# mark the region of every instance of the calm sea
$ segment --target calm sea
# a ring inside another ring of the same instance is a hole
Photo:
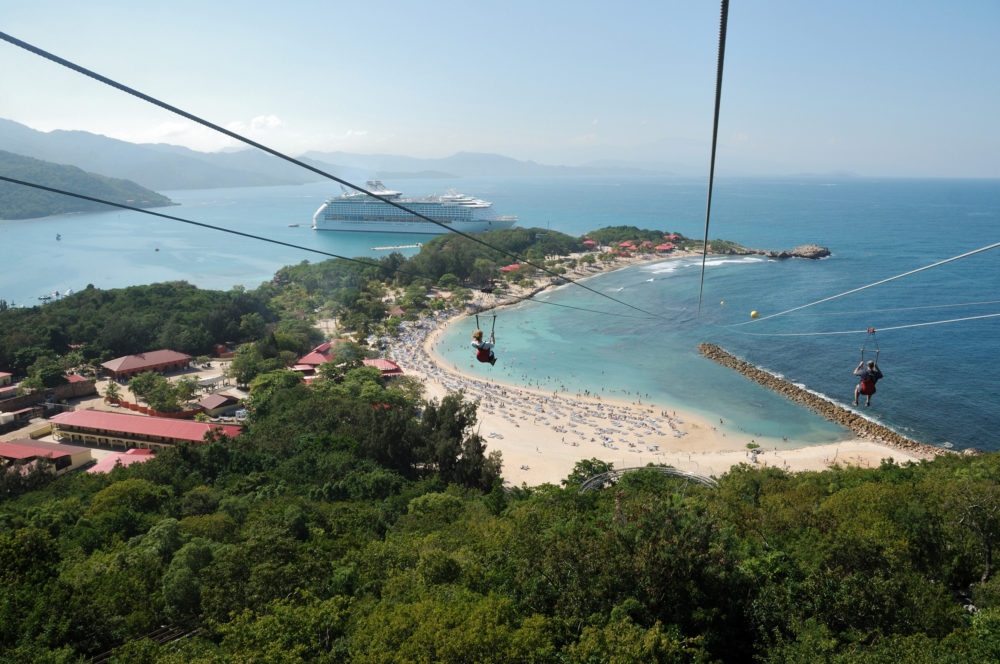
[[[663,403],[725,417],[727,428],[745,433],[819,441],[846,434],[821,419],[701,357],[695,347],[706,340],[845,405],[852,397],[855,369],[866,334],[854,331],[930,323],[877,334],[884,377],[866,415],[922,442],[1000,450],[1000,318],[941,324],[937,322],[1000,312],[1000,249],[983,253],[767,321],[748,324],[751,309],[764,316],[821,299],[997,242],[1000,231],[1000,181],[856,179],[720,179],[716,184],[710,235],[761,248],[786,249],[809,242],[829,247],[834,254],[825,260],[709,259],[700,316],[697,309],[701,261],[688,259],[634,267],[590,280],[589,286],[665,317],[653,319],[572,285],[546,295],[545,299],[601,313],[528,303],[499,313],[497,332],[501,361],[489,372],[507,380]],[[283,265],[324,257],[134,213],[113,212],[0,223],[5,259],[0,298],[31,307],[40,295],[93,284],[101,288],[182,279],[206,288],[255,287]],[[602,226],[627,224],[702,237],[706,182],[692,179],[632,178],[576,178],[568,179],[466,178],[454,181],[406,180],[393,185],[411,195],[443,193],[451,187],[492,201],[501,214],[519,214],[521,223],[578,235]],[[384,255],[372,247],[423,242],[427,237],[378,234],[317,233],[310,229],[311,216],[335,185],[315,184],[306,186],[164,192],[181,205],[164,212],[346,256]],[[470,320],[444,339],[443,351],[453,362],[473,369],[466,340],[475,322]]]

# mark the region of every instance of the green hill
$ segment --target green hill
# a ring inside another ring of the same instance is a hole
[[[0,151],[0,174],[22,180],[138,207],[160,207],[174,204],[168,198],[128,180],[111,178],[87,172],[76,167],[51,163],[7,152]],[[75,212],[103,211],[110,208],[104,205],[6,182],[0,182],[0,219],[26,219]]]

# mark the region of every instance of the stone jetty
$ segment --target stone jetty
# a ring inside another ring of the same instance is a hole
[[[714,344],[702,343],[698,348],[703,355],[723,366],[734,369],[750,379],[778,393],[795,402],[800,403],[829,420],[848,429],[861,438],[872,440],[905,451],[926,456],[933,456],[947,454],[948,450],[909,439],[888,428],[863,417],[826,399],[794,385],[734,356]]]

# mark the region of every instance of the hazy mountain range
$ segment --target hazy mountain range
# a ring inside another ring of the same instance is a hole
[[[323,180],[321,176],[255,149],[207,153],[167,144],[137,144],[83,131],[58,130],[42,132],[10,120],[0,119],[0,150],[55,163],[75,166],[89,172],[111,177],[131,180],[145,187],[156,190],[297,184]],[[645,168],[621,162],[602,162],[580,167],[554,166],[512,159],[501,155],[463,152],[445,158],[425,159],[393,155],[360,155],[341,152],[310,152],[296,157],[309,164],[342,178],[357,182],[374,177],[389,179],[422,177],[503,176],[545,176],[600,175],[613,176],[667,174],[658,167]]]

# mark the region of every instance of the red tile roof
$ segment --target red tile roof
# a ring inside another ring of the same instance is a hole
[[[315,350],[298,360],[297,364],[302,365],[306,365],[312,367],[331,361],[334,358],[332,353],[327,354]]]
[[[211,410],[230,404],[234,405],[238,403],[238,399],[229,395],[219,394],[212,394],[199,401],[197,404],[206,410]]]
[[[13,442],[0,442],[0,457],[11,459],[23,459],[37,457],[59,458],[73,455],[77,453],[90,451],[87,448],[34,441],[30,439],[21,439]]]
[[[164,349],[135,355],[123,356],[101,364],[111,372],[136,371],[148,367],[153,367],[165,364],[190,361],[193,357],[176,351]]]
[[[382,358],[376,358],[372,359],[363,359],[363,365],[376,368],[380,370],[384,376],[388,376],[403,375],[403,372],[399,365],[390,360]]]
[[[85,471],[90,474],[103,473],[108,473],[118,465],[125,467],[135,463],[140,463],[148,461],[154,458],[149,450],[130,449],[125,453],[116,453],[108,455],[89,468]],[[138,452],[145,452],[149,454],[138,454]]]
[[[90,410],[63,412],[49,419],[52,423],[120,432],[126,434],[161,437],[199,442],[203,440],[206,432],[217,429],[228,436],[235,436],[242,432],[242,427],[231,425],[222,425],[166,418],[150,417]]]

